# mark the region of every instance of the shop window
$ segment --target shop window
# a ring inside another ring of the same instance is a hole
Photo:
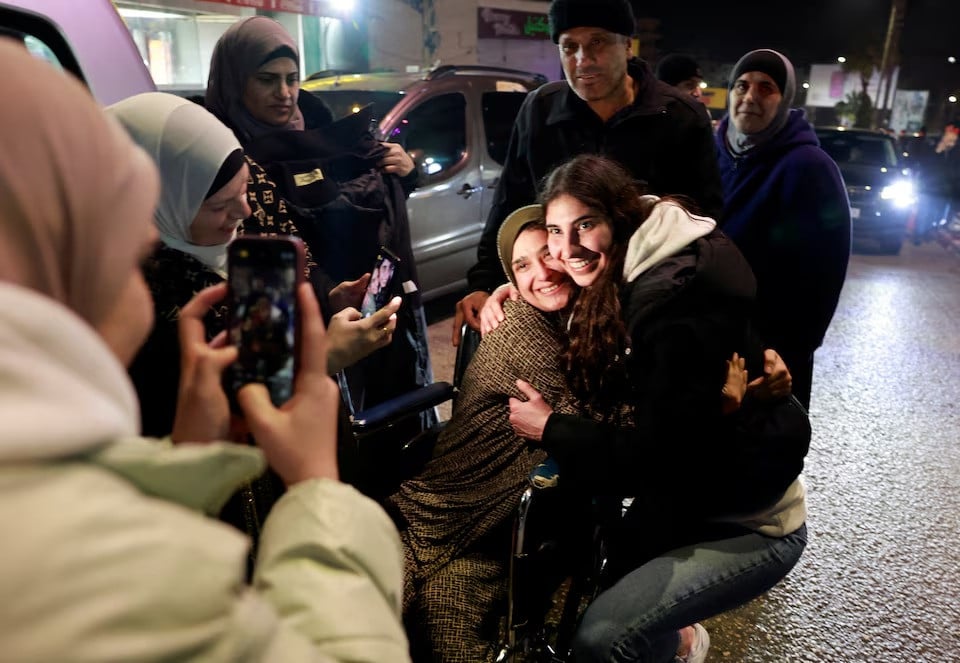
[[[450,93],[428,99],[415,108],[402,119],[393,135],[393,140],[401,144],[413,157],[430,182],[446,177],[454,167],[460,163],[466,154],[467,146],[466,103],[465,97],[459,93]]]
[[[525,92],[489,92],[482,95],[484,129],[487,142],[487,152],[500,166],[504,163],[513,126],[521,105],[527,96]]]

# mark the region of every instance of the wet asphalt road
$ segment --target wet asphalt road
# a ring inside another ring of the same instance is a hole
[[[837,311],[822,348],[816,354],[811,413],[814,435],[804,474],[807,480],[810,542],[794,572],[767,594],[742,608],[705,622],[713,640],[707,662],[960,662],[960,257],[933,243],[917,247],[905,243],[901,256],[854,255]],[[432,306],[431,349],[437,379],[450,379],[453,357],[449,343],[451,320],[438,318],[439,306]]]

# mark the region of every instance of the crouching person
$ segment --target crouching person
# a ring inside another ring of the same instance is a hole
[[[399,616],[402,564],[398,537],[388,517],[375,504],[338,481],[336,451],[337,389],[326,375],[325,334],[316,301],[308,285],[298,291],[304,338],[294,398],[277,410],[261,385],[247,385],[237,396],[261,450],[224,443],[231,417],[219,374],[236,356],[236,349],[205,340],[202,317],[226,293],[223,285],[203,291],[181,311],[182,379],[172,443],[139,438],[136,398],[125,369],[152,326],[152,303],[138,265],[157,239],[151,219],[158,196],[158,177],[150,160],[97,106],[86,90],[15,46],[0,44],[0,84],[19,91],[22,102],[0,108],[0,370],[0,516],[5,524],[0,590],[0,634],[4,659],[20,661],[108,661],[189,660],[220,661],[402,661],[410,659]],[[289,487],[266,521],[252,585],[243,580],[248,539],[209,517],[239,485],[262,472],[266,460]],[[75,155],[82,155],[97,167],[79,165]]]

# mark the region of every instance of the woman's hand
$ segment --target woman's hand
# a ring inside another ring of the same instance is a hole
[[[764,376],[754,380],[747,385],[747,391],[752,396],[764,400],[784,398],[790,395],[792,391],[792,377],[785,363],[778,353],[772,349],[765,349],[764,354]]]
[[[389,173],[404,177],[414,170],[415,164],[410,156],[401,145],[395,143],[383,142],[381,143],[388,151],[377,165],[386,173]]]
[[[332,375],[349,366],[392,342],[392,335],[397,325],[397,314],[402,302],[402,297],[394,297],[390,302],[367,318],[363,318],[357,309],[349,307],[333,316],[327,334],[327,355],[328,373]]]
[[[747,392],[748,380],[748,373],[745,368],[745,359],[741,357],[735,352],[730,360],[727,360],[727,374],[725,383],[722,389],[722,403],[721,408],[723,414],[729,414],[738,410]]]
[[[544,430],[549,416],[553,413],[552,409],[543,399],[539,392],[528,383],[522,380],[516,380],[516,386],[528,400],[523,400],[512,397],[509,400],[510,415],[509,420],[516,434],[525,439],[538,442],[542,440]]]
[[[238,401],[251,431],[271,466],[288,486],[314,478],[338,479],[337,452],[337,412],[340,402],[339,389],[327,375],[327,339],[317,300],[310,284],[301,284],[297,292],[301,315],[300,320],[301,336],[299,365],[292,398],[279,408],[273,406],[266,385],[255,383],[247,384],[238,391]]]
[[[342,282],[329,291],[329,305],[334,312],[338,312],[350,307],[359,308],[362,302],[367,287],[371,277],[371,273],[366,273],[358,279],[354,281],[346,281]]]
[[[503,310],[503,304],[508,299],[516,302],[519,297],[519,292],[509,283],[500,286],[487,298],[479,314],[481,335],[484,335],[496,329],[505,318],[505,314]]]
[[[227,335],[225,330],[207,344],[203,319],[212,306],[219,302],[226,296],[227,288],[226,282],[202,290],[181,309],[178,324],[181,353],[181,372],[177,406],[172,436],[174,442],[204,442],[229,439],[231,413],[221,380],[223,371],[238,357],[236,348],[227,344]]]

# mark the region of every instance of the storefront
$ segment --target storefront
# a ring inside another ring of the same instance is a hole
[[[483,65],[519,68],[544,74],[550,81],[562,78],[561,68],[556,46],[550,39],[548,19],[544,11],[537,12],[488,7],[477,7],[477,63]]]
[[[281,23],[298,42],[301,55],[301,71],[304,78],[315,72],[326,70],[364,71],[368,66],[366,51],[366,29],[364,23],[353,17],[353,3],[349,0],[152,0],[145,2],[117,0],[116,5],[158,87],[183,93],[200,92],[205,88],[213,46],[231,24],[243,18],[259,14],[268,15]]]

